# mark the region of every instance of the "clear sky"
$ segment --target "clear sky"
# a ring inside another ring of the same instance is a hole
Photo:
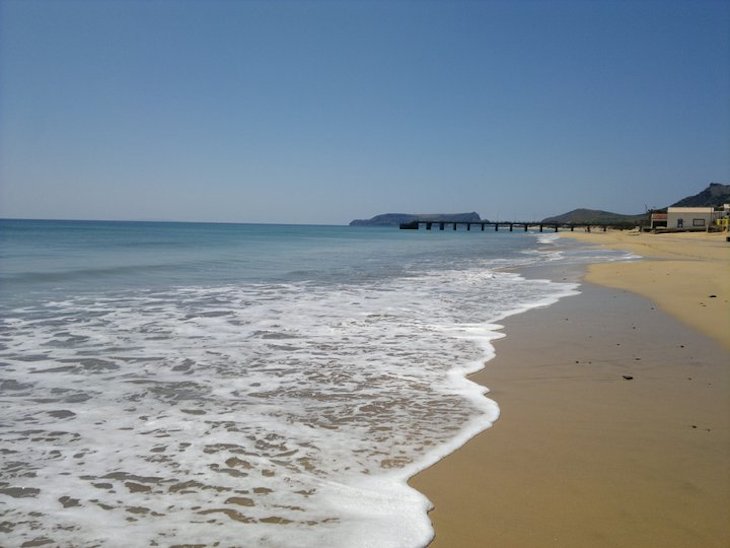
[[[476,212],[493,220],[537,219],[581,207],[633,213],[666,205],[703,189],[710,182],[730,183],[730,1],[644,1],[348,1],[0,0],[0,217],[320,223],[339,224],[385,212]]]

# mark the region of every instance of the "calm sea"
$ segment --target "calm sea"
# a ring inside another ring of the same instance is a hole
[[[425,497],[406,486],[406,479],[465,442],[498,418],[498,406],[463,377],[493,356],[490,341],[501,336],[495,323],[509,315],[551,303],[578,290],[575,284],[523,278],[513,268],[593,257],[550,236],[518,232],[438,231],[316,226],[0,220],[0,522],[3,545],[18,546],[31,541],[57,546],[337,546],[412,547],[426,545],[432,534]]]

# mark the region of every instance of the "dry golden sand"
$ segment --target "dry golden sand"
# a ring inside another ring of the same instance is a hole
[[[472,379],[490,387],[490,396],[500,404],[501,416],[494,426],[442,461],[412,479],[411,484],[433,501],[434,547],[634,546],[730,546],[730,359],[726,332],[719,329],[730,313],[727,284],[729,244],[711,235],[665,235],[608,233],[577,236],[588,241],[630,250],[652,259],[640,263],[596,265],[590,269],[590,279],[613,287],[583,284],[581,295],[565,299],[553,306],[510,318],[505,324],[506,338],[496,342],[497,357]]]
[[[662,234],[612,231],[604,233],[565,233],[583,242],[599,244],[614,249],[628,250],[648,259],[653,259],[632,263],[605,263],[593,265],[589,268],[586,279],[595,283],[636,292],[653,300],[663,309],[687,324],[715,338],[730,350],[730,242],[725,241],[726,233],[684,233]]]

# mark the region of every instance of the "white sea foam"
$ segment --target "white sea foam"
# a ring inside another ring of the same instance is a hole
[[[560,233],[551,232],[553,233],[539,233],[537,236],[537,240],[539,244],[546,245],[550,245],[555,243],[560,237]]]
[[[0,516],[7,524],[5,540],[12,545],[43,538],[58,546],[208,544],[239,546],[421,546],[433,534],[426,514],[429,502],[405,483],[410,476],[441,458],[496,421],[499,407],[484,395],[485,389],[465,379],[495,353],[490,341],[502,336],[497,322],[509,315],[551,303],[576,291],[576,285],[529,279],[493,269],[503,265],[497,260],[465,270],[440,270],[364,284],[268,283],[88,294],[16,308],[3,318],[0,350],[2,392]]]

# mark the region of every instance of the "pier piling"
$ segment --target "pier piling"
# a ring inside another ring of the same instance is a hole
[[[451,224],[453,231],[457,231],[459,225],[465,225],[467,231],[472,231],[472,225],[478,225],[483,233],[487,226],[493,226],[495,232],[499,232],[500,226],[509,228],[509,232],[514,232],[515,227],[522,227],[524,232],[528,232],[530,228],[537,229],[540,233],[544,232],[546,228],[551,229],[555,232],[559,232],[561,227],[574,233],[575,227],[582,227],[587,232],[591,232],[593,227],[599,228],[605,233],[610,225],[603,224],[577,223],[566,223],[564,224],[551,222],[545,223],[541,222],[499,221],[490,222],[486,221],[469,222],[465,221],[422,221],[417,219],[406,223],[401,223],[400,229],[413,229],[418,230],[423,224],[428,231],[432,230],[436,222],[440,231],[444,231],[447,224]]]

